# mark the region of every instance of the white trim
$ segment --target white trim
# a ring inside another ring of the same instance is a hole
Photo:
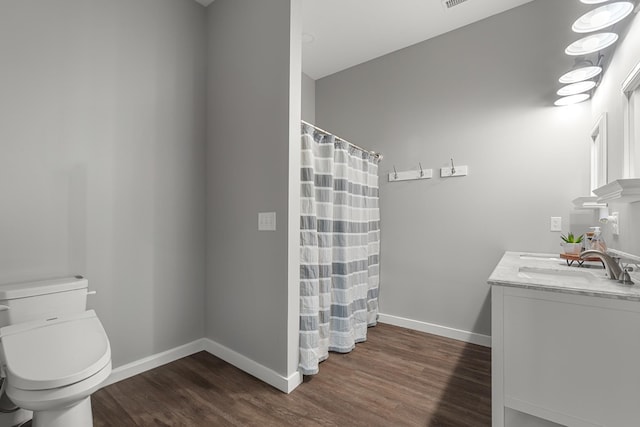
[[[547,421],[542,424],[548,425],[548,422],[558,425],[562,425],[580,427],[600,427],[600,424],[594,424],[588,421],[583,420],[561,412],[557,412],[550,409],[535,405],[529,402],[509,396],[505,396],[504,401],[504,409],[509,408],[532,416]]]
[[[283,376],[272,370],[230,349],[209,339],[202,338],[187,344],[156,354],[137,360],[114,369],[108,379],[103,383],[102,388],[107,386],[196,353],[205,351],[223,360],[285,393],[289,393],[302,383],[302,376],[298,370],[288,377]]]
[[[298,370],[288,377],[286,377],[270,369],[239,353],[209,339],[204,339],[205,343],[204,350],[272,386],[285,393],[289,393],[302,383],[302,376]]]
[[[633,178],[629,179],[621,179],[613,181],[593,191],[598,196],[597,201],[606,203],[611,201],[627,203],[640,202],[640,178]]]
[[[504,316],[504,292],[505,288],[502,286],[492,286],[491,293],[492,349],[491,347],[491,362],[492,384],[491,388],[492,398],[492,423],[493,427],[504,427],[505,423],[504,392],[504,324],[503,320]]]
[[[287,314],[287,373],[297,373],[299,362],[300,288],[300,238],[301,182],[300,178],[301,156],[300,152],[301,136],[300,130],[302,97],[302,7],[300,2],[291,1],[290,6],[290,49],[289,72],[289,120],[288,201],[287,224],[288,236],[287,255],[288,259],[287,280],[288,309]]]
[[[205,350],[205,339],[200,339],[190,343],[159,353],[140,359],[113,369],[112,373],[102,386],[107,386],[150,370],[166,364],[199,352]]]
[[[131,362],[114,369],[103,385],[107,386],[204,350],[285,393],[290,393],[302,383],[303,377],[300,372],[296,371],[288,377],[284,376],[257,362],[210,339],[203,338],[181,346]],[[380,313],[378,317],[379,322],[446,337],[487,347],[491,347],[491,337],[489,336],[425,322]]]
[[[423,332],[441,336],[461,341],[479,345],[486,347],[491,347],[491,336],[471,332],[449,327],[401,317],[379,313],[378,318],[378,322],[389,324]]]
[[[637,141],[640,137],[640,129],[634,129],[634,109],[640,108],[640,99],[637,99],[640,95],[636,94],[632,101],[632,95],[640,86],[640,61],[631,71],[622,84],[622,92],[624,96],[624,141],[623,178],[629,178],[640,177],[640,164],[637,164],[636,158],[638,154],[635,150],[640,150],[639,144]]]
[[[607,167],[608,163],[607,157],[608,145],[608,125],[607,114],[605,111],[596,122],[591,131],[590,138],[592,143],[591,146],[591,194],[596,194],[592,191],[608,183]]]
[[[625,79],[622,85],[622,92],[625,93],[631,92],[640,86],[640,61],[632,70],[629,74]]]

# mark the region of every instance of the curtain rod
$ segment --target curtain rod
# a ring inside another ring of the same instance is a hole
[[[333,134],[333,133],[327,131],[315,125],[305,121],[301,120],[303,124],[313,127],[314,129],[328,135],[331,135],[344,142],[360,150],[373,156],[378,158],[379,161],[383,159],[383,155],[377,152],[368,150],[346,140]]]

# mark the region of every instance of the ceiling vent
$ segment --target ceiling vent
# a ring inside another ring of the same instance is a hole
[[[442,4],[443,4],[444,7],[448,9],[458,5],[467,1],[468,0],[443,0]]]

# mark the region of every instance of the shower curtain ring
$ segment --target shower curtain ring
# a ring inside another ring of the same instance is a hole
[[[393,166],[394,172],[394,179],[398,179],[398,175],[395,165]]]
[[[421,165],[421,162],[419,162],[420,172],[420,177],[424,177],[424,173],[423,169]]]
[[[456,171],[455,167],[454,166],[454,161],[452,157],[451,159],[451,175],[455,175]]]

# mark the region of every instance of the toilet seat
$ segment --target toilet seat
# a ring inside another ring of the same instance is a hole
[[[109,362],[105,367],[90,377],[82,381],[67,386],[54,389],[42,390],[25,390],[13,387],[8,381],[6,390],[8,397],[18,406],[33,411],[45,411],[57,408],[63,408],[77,403],[81,400],[91,395],[96,391],[101,388],[111,373],[111,363]]]
[[[110,345],[105,331],[93,309],[83,313],[44,320],[11,325],[0,329],[0,335],[8,383],[15,389],[30,390],[44,390],[64,387],[84,380],[94,375],[111,363]]]

